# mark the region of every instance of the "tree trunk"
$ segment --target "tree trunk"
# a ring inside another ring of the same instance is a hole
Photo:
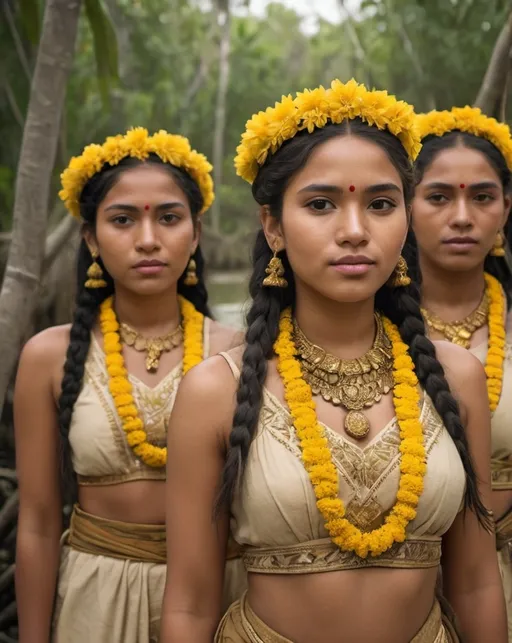
[[[229,76],[229,60],[231,40],[230,35],[230,19],[229,0],[219,0],[219,14],[218,18],[221,23],[221,29],[219,49],[219,70],[217,96],[215,115],[215,123],[213,147],[213,171],[216,190],[219,193],[223,175],[224,147],[226,112],[226,104]],[[210,213],[212,229],[216,232],[220,232],[220,199],[216,198]]]
[[[480,108],[485,115],[500,118],[500,108],[503,94],[507,79],[509,64],[509,57],[512,45],[512,9],[508,19],[503,27],[497,40],[485,75],[477,97],[474,106]]]
[[[47,0],[23,137],[17,174],[13,218],[13,233],[0,298],[0,415],[10,378],[18,356],[20,343],[31,318],[37,298],[44,256],[50,185],[56,154],[67,82],[73,59],[81,0]]]

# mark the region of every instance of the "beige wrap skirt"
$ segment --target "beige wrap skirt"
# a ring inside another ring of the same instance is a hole
[[[75,507],[68,532],[64,535],[52,631],[52,643],[158,643],[166,572],[165,525],[142,525],[108,520],[91,515]],[[230,552],[225,574],[224,604],[225,608],[241,596],[246,586],[246,573],[242,562],[236,551]]]

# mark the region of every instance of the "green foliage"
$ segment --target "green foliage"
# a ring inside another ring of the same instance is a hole
[[[223,184],[215,189],[221,204],[223,231],[248,230],[255,221],[256,209],[248,186],[234,175],[233,156],[248,117],[286,94],[338,78],[346,81],[353,76],[374,87],[385,88],[416,105],[419,110],[474,102],[498,34],[506,19],[510,3],[506,0],[364,0],[353,19],[337,25],[320,20],[317,32],[309,36],[301,30],[301,17],[278,2],[269,3],[264,18],[256,17],[241,9],[248,1],[232,0],[230,75],[227,103]],[[218,73],[219,30],[216,23],[215,2],[184,0],[86,0],[72,76],[68,88],[64,134],[56,172],[86,144],[140,124],[151,130],[162,128],[189,136],[193,145],[211,157],[212,153]],[[0,213],[9,211],[12,203],[12,185],[22,133],[4,93],[0,91]],[[0,72],[5,71],[23,114],[28,100],[28,87],[6,26],[0,20]],[[34,54],[30,42],[39,28],[25,19],[27,7],[38,7],[38,0],[21,0],[15,16],[31,61]],[[0,220],[3,229],[8,223]]]

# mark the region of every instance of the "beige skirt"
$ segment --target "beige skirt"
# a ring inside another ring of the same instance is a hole
[[[509,511],[506,515],[496,522],[496,542],[499,566],[503,585],[506,604],[508,625],[508,637],[509,643],[512,643],[512,511]]]
[[[214,643],[294,643],[290,640],[282,636],[267,626],[253,611],[247,601],[247,597],[245,593],[241,599],[236,601],[229,609],[222,619],[214,639]],[[411,643],[457,643],[458,639],[452,627],[444,618],[439,603],[436,601],[425,623],[416,636],[412,639]]]
[[[53,622],[52,643],[159,643],[161,613],[166,576],[165,547],[165,525],[141,525],[101,519],[75,508],[69,532],[64,535]],[[241,558],[234,555],[226,564],[224,592],[225,609],[242,594],[246,587],[246,575]]]

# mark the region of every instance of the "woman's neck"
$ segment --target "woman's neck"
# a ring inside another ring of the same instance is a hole
[[[345,359],[353,359],[361,356],[371,348],[375,336],[374,303],[373,298],[358,303],[342,303],[327,299],[308,289],[298,288],[296,297],[295,316],[299,326],[309,341],[319,346],[329,353],[337,357]]]
[[[466,271],[451,271],[443,269],[420,257],[420,266],[422,278],[421,291],[422,306],[446,321],[463,319],[476,309],[481,301],[485,289],[484,270],[483,264]]]
[[[116,287],[114,306],[119,321],[127,324],[144,336],[152,337],[163,336],[178,326],[180,322],[180,309],[177,294],[176,287],[165,292],[154,295],[138,295],[123,288]]]

